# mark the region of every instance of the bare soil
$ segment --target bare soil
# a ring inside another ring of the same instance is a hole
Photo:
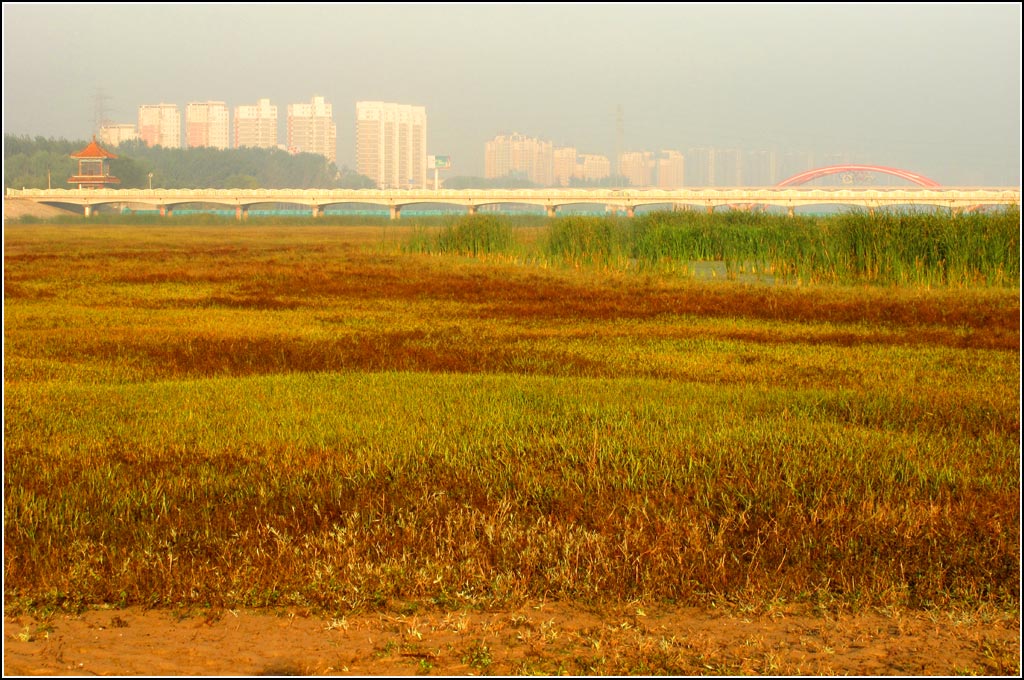
[[[405,613],[370,613],[331,619],[300,610],[194,610],[94,609],[81,614],[56,614],[44,620],[31,616],[4,616],[4,675],[481,675],[486,674],[653,675],[757,674],[766,675],[1020,675],[1020,620],[1003,614],[939,614],[932,612],[880,611],[835,614],[797,607],[779,607],[763,613],[630,606],[596,612],[566,604],[543,603],[512,610],[490,612],[405,608]]]
[[[17,198],[5,198],[3,200],[4,215],[3,220],[15,219],[25,216],[37,217],[43,219],[54,217],[77,215],[74,212],[48,205],[36,203],[29,200]]]

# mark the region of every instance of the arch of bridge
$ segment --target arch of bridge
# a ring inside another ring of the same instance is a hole
[[[776,187],[783,187],[800,185],[821,177],[825,176],[855,172],[876,172],[886,174],[910,181],[920,186],[927,187],[941,187],[939,183],[925,176],[906,170],[884,166],[853,164],[842,164],[813,169],[799,173],[780,182]]]

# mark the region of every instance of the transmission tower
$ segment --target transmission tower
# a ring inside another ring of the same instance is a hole
[[[617,105],[616,119],[616,139],[615,160],[614,164],[616,176],[621,176],[621,156],[623,152],[624,144],[624,117],[623,108],[621,104]]]
[[[93,134],[98,136],[102,127],[103,127],[111,122],[108,116],[108,111],[107,102],[111,99],[110,96],[106,95],[102,88],[97,88],[94,100],[94,108],[95,114]]]

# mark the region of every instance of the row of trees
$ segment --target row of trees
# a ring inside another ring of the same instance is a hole
[[[276,189],[299,188],[375,188],[375,182],[345,167],[339,169],[320,155],[307,153],[291,154],[279,149],[244,148],[223,150],[211,148],[174,149],[148,146],[135,140],[107,150],[119,157],[110,161],[110,173],[120,179],[120,188],[148,188],[151,180],[153,188],[261,188]],[[69,156],[84,148],[89,141],[4,135],[4,186],[11,188],[68,188],[67,179],[78,172],[78,162]]]
[[[152,173],[152,188],[290,189],[295,188],[335,188],[348,189],[375,188],[375,181],[344,166],[340,169],[320,155],[307,153],[291,154],[279,149],[244,148],[240,149],[189,148],[177,149],[149,147],[138,140],[108,149],[119,157],[110,162],[111,174],[120,179],[119,188],[148,188]],[[67,179],[78,172],[78,162],[69,156],[84,148],[88,141],[4,135],[4,186],[8,188],[68,188]],[[444,187],[452,189],[503,189],[536,188],[541,186],[521,177],[486,178],[471,176],[458,176],[444,180]],[[613,176],[595,181],[571,180],[570,187],[604,187],[627,186],[629,181],[622,177]]]

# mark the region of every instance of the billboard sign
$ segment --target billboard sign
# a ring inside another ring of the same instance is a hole
[[[447,155],[438,155],[436,156],[432,155],[428,157],[428,168],[435,169],[450,169],[452,166],[451,157]]]

